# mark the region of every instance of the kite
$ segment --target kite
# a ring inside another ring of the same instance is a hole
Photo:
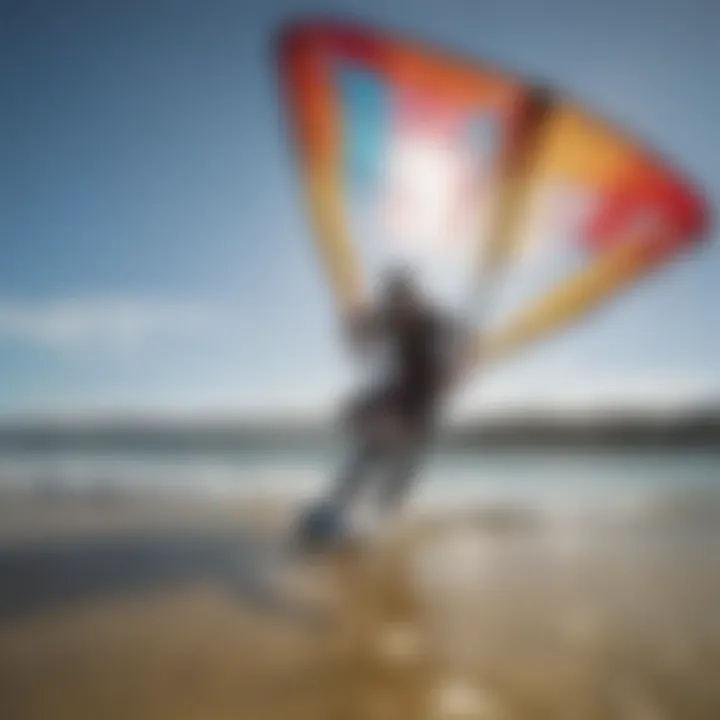
[[[706,235],[710,221],[704,199],[679,172],[633,137],[558,92],[528,82],[514,74],[351,25],[311,21],[294,25],[282,34],[279,45],[280,75],[316,245],[339,310],[349,312],[368,301],[384,268],[400,264],[410,267],[439,305],[469,313],[479,330],[479,359],[486,363],[507,357],[575,321]]]

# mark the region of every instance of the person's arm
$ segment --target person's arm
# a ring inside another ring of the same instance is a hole
[[[468,325],[451,317],[443,317],[441,321],[443,330],[440,336],[443,344],[441,350],[445,359],[444,365],[447,370],[445,381],[445,385],[448,390],[452,389],[467,376],[475,363],[476,349],[476,335]]]
[[[377,344],[379,340],[381,332],[381,324],[377,313],[368,307],[364,307],[355,310],[344,318],[344,333],[346,342],[352,350],[360,354],[365,354],[374,348]]]

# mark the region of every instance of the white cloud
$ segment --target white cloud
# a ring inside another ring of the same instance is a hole
[[[37,301],[0,300],[0,339],[7,339],[62,350],[106,348],[116,350],[132,350],[169,337],[188,337],[217,329],[222,323],[225,312],[189,303],[163,300],[116,297],[96,297]]]

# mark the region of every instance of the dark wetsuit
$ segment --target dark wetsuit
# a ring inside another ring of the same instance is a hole
[[[365,339],[380,345],[387,350],[389,368],[383,380],[353,403],[350,415],[353,434],[358,442],[357,451],[334,486],[331,502],[343,512],[364,485],[369,471],[379,470],[382,475],[379,485],[380,505],[387,510],[395,508],[405,496],[434,426],[452,363],[456,357],[459,335],[456,326],[430,309],[417,307],[403,317],[373,319],[362,328]],[[394,426],[391,432],[377,431],[377,427],[388,421]]]
[[[412,433],[428,431],[433,425],[455,345],[454,328],[450,322],[427,310],[419,309],[407,318],[376,322],[373,331],[375,341],[386,347],[389,367],[378,385],[360,397],[353,406],[352,418],[361,422],[390,417]]]

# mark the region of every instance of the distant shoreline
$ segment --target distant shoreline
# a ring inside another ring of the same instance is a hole
[[[338,436],[329,423],[314,421],[259,422],[224,420],[170,422],[135,420],[109,420],[89,422],[33,422],[0,424],[0,451],[52,451],[56,450],[99,451],[241,452],[248,450],[280,450],[313,451],[334,446]],[[630,449],[674,450],[687,449],[720,450],[720,410],[669,417],[636,414],[567,417],[536,415],[505,419],[466,422],[449,427],[441,433],[440,447],[454,450],[493,449]]]

